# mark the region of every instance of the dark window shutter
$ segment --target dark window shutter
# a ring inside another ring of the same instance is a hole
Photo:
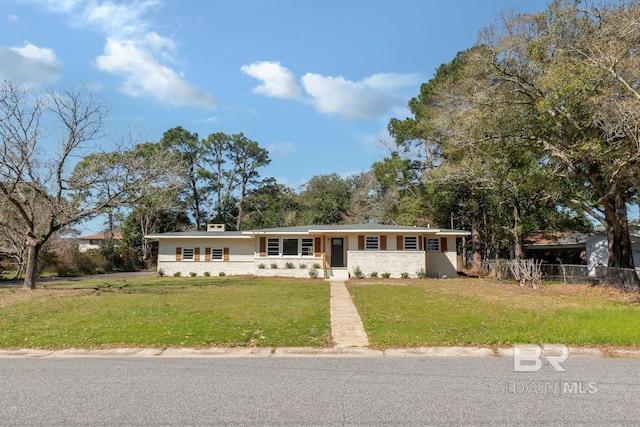
[[[224,247],[223,250],[223,261],[229,261],[229,249],[228,247]]]
[[[404,249],[403,246],[403,236],[399,235],[397,237],[397,249],[398,251],[402,251]]]
[[[198,247],[197,246],[194,250],[194,261],[200,261],[200,248]]]
[[[175,256],[176,254],[176,261],[181,261],[182,257],[182,248],[180,247],[176,247]]]
[[[446,237],[442,237],[440,240],[441,251],[443,252],[447,252],[448,251],[447,246],[447,239]]]
[[[358,238],[358,250],[360,251],[364,250],[364,242],[365,240],[364,235],[359,235]]]
[[[321,239],[320,237],[316,237],[314,240],[314,256],[316,257],[320,257],[321,253]]]
[[[260,237],[259,246],[259,256],[261,257],[265,257],[266,255],[266,238],[264,237]]]
[[[206,247],[205,250],[205,261],[211,261],[211,249],[210,247]]]
[[[381,237],[380,235],[380,249],[383,250],[387,250],[387,237],[386,235],[382,235]]]

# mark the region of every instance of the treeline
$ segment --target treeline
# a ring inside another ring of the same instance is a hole
[[[398,147],[398,154],[385,161],[390,170],[412,171],[412,179],[397,189],[409,195],[408,204],[418,192],[427,209],[441,225],[450,211],[467,228],[473,231],[473,250],[477,260],[488,249],[512,248],[516,258],[523,257],[522,242],[530,231],[540,228],[577,228],[588,226],[591,218],[603,227],[609,240],[609,267],[634,268],[627,207],[638,202],[640,145],[640,2],[634,0],[619,2],[556,0],[543,13],[523,15],[504,13],[496,24],[481,32],[478,43],[437,69],[433,79],[422,85],[420,94],[408,103],[414,117],[392,120],[388,127]]]

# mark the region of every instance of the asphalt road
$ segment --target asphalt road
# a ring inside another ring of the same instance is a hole
[[[572,358],[563,363],[567,372],[557,372],[547,364],[538,372],[514,372],[511,358],[380,357],[308,357],[286,358],[264,357],[232,358],[83,358],[45,359],[21,358],[0,360],[1,395],[0,402],[0,425],[176,425],[368,425],[640,425],[640,359]]]

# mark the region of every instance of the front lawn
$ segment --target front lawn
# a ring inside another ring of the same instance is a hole
[[[393,284],[376,284],[366,281],[350,280],[349,288],[360,313],[372,346],[383,347],[471,345],[490,345],[501,346],[519,343],[562,343],[570,345],[599,345],[640,346],[640,307],[638,295],[621,293],[615,290],[584,285],[546,284],[539,289],[523,288],[513,283],[501,283],[480,279],[435,279],[403,281]]]
[[[0,348],[58,348],[145,347],[274,346],[326,346],[330,341],[329,296],[329,283],[320,280],[264,279],[240,277],[210,277],[105,279],[68,282],[52,282],[40,285],[39,289],[28,291],[17,289],[0,289]]]

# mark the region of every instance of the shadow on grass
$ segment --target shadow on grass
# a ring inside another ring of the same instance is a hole
[[[253,280],[245,278],[243,279],[226,278],[164,278],[126,279],[116,279],[107,281],[87,280],[81,281],[77,280],[69,281],[61,281],[49,282],[40,284],[39,288],[51,291],[88,290],[93,290],[93,294],[110,293],[145,294],[167,294],[178,291],[199,288],[223,288],[241,285],[251,285]]]

